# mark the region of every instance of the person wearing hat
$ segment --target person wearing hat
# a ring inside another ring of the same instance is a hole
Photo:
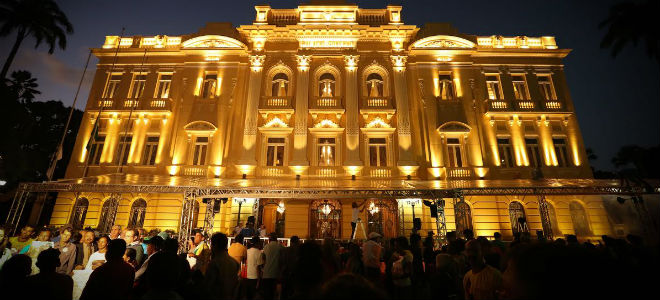
[[[161,250],[164,242],[163,238],[157,235],[155,236],[144,240],[144,243],[147,244],[147,258],[141,266],[135,273],[135,280],[139,281],[146,271],[148,266],[148,262],[153,255]]]
[[[380,234],[375,232],[371,232],[368,236],[368,241],[365,242],[363,246],[363,260],[365,268],[366,277],[371,280],[378,280],[380,275],[380,265],[382,253],[382,246],[378,243],[378,239],[382,237]]]

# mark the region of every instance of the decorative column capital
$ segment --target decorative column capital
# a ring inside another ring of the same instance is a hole
[[[312,55],[296,55],[296,59],[299,71],[306,71],[310,68],[309,67],[311,60]]]
[[[265,55],[250,55],[249,58],[250,63],[252,71],[257,72],[261,71],[263,67],[263,64],[265,60]]]
[[[395,71],[400,72],[401,72],[405,71],[407,60],[407,56],[405,55],[391,55],[390,57]]]
[[[344,55],[344,60],[346,65],[346,69],[349,71],[354,71],[357,69],[357,65],[359,60],[359,55]]]

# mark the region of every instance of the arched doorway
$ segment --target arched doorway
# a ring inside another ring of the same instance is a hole
[[[528,225],[527,226],[526,216],[523,205],[519,202],[513,200],[509,205],[509,213],[511,221],[512,228],[513,234],[524,232],[529,232]]]
[[[89,203],[88,199],[83,197],[78,199],[77,200],[72,211],[71,217],[69,222],[75,230],[79,230],[83,228],[86,217],[86,214],[88,209]]]
[[[140,198],[134,201],[131,207],[129,217],[128,228],[143,228],[144,222],[146,212],[147,204],[145,200]]]
[[[339,239],[341,236],[341,205],[340,201],[327,199],[325,200],[315,200],[310,206],[310,237],[320,239],[324,238]]]
[[[456,231],[459,236],[463,237],[464,230],[468,229],[473,230],[472,221],[471,208],[467,203],[463,201],[456,202],[455,210],[455,215]]]
[[[582,204],[576,201],[574,201],[569,204],[569,210],[575,233],[578,236],[582,236],[582,237],[591,235],[591,230],[590,230],[586,212]]]
[[[398,230],[398,208],[396,203],[394,200],[382,199],[372,199],[367,202],[366,206],[368,217],[367,225],[368,229],[367,233],[375,232],[380,234],[386,238],[392,238],[397,236]]]
[[[259,216],[260,220],[258,222],[259,225],[264,225],[267,233],[275,232],[279,237],[284,237],[284,231],[286,206],[283,200],[267,199],[261,199]]]
[[[99,232],[103,234],[106,234],[110,232],[110,230],[114,224],[119,204],[119,199],[115,198],[109,198],[103,204],[100,216],[98,228]]]

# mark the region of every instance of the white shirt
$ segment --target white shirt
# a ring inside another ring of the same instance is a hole
[[[87,270],[91,270],[93,262],[97,260],[103,260],[105,263],[105,260],[106,262],[105,253],[101,253],[97,251],[90,255],[88,262],[85,268]]]
[[[352,215],[351,222],[353,223],[357,223],[357,219],[359,218],[359,210],[356,206],[356,208],[352,208]]]
[[[253,247],[247,250],[247,279],[258,279],[258,265],[263,264],[262,255],[262,251],[257,248]]]

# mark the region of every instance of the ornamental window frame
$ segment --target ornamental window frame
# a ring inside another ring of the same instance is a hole
[[[530,96],[529,89],[527,81],[526,74],[522,73],[512,73],[511,75],[512,81],[512,85],[514,94],[514,98],[519,101],[528,101],[531,99]]]
[[[141,99],[144,94],[148,73],[146,72],[134,72],[132,75],[131,83],[128,96],[129,99]]]
[[[122,72],[108,72],[102,96],[101,99],[112,99],[116,97],[122,80],[123,74]]]
[[[385,98],[390,97],[390,85],[389,74],[386,69],[375,61],[370,65],[368,66],[362,71],[361,90],[363,98]],[[369,77],[374,74],[381,77],[381,81],[380,96],[371,97],[370,92]]]
[[[158,75],[157,85],[154,94],[154,98],[159,99],[165,99],[170,98],[170,92],[171,92],[173,72],[159,72]]]
[[[503,100],[504,98],[500,74],[494,73],[486,73],[485,76],[486,87],[487,97],[490,100]]]

